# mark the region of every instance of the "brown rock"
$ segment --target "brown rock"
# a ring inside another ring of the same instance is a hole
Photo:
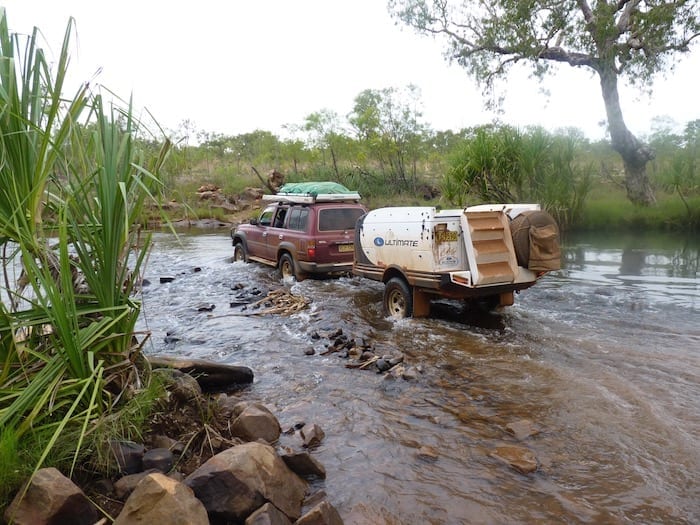
[[[313,447],[318,445],[324,439],[325,435],[324,431],[317,424],[313,423],[313,424],[303,426],[300,431],[304,446],[307,447]]]
[[[536,471],[538,466],[537,458],[529,449],[522,447],[510,445],[503,445],[491,451],[489,455],[507,464],[521,473],[526,474]]]
[[[168,388],[174,399],[183,404],[194,403],[201,405],[203,401],[201,386],[195,378],[185,373],[175,371]]]
[[[292,521],[282,512],[273,505],[269,503],[267,503],[259,508],[245,520],[245,525],[292,525]]]
[[[428,445],[423,445],[418,449],[417,456],[421,459],[431,461],[435,461],[438,459],[439,455],[438,451],[435,448]]]
[[[251,442],[235,446],[224,451],[213,457],[186,478],[185,484],[192,488],[213,519],[236,521],[243,521],[266,502],[270,502],[292,520],[297,519],[301,513],[301,506],[307,484],[289,469],[271,446],[257,442]]]
[[[278,440],[281,432],[281,427],[276,417],[267,409],[256,404],[251,404],[244,409],[236,418],[231,425],[231,435],[250,441],[254,441],[258,439],[262,439],[269,443],[273,443]]]
[[[131,525],[151,523],[156,524],[181,525],[209,525],[209,520],[204,505],[196,498],[190,488],[160,473],[152,473],[147,476],[138,484],[129,498],[126,502],[122,511],[114,522],[114,525]]]
[[[128,475],[122,477],[114,483],[114,494],[117,499],[124,501],[133,491],[138,484],[147,476],[158,471],[152,470]]]
[[[540,430],[535,427],[532,421],[525,419],[512,422],[506,425],[506,430],[510,433],[514,435],[518,440],[523,440],[540,433]]]
[[[326,471],[322,464],[315,459],[307,452],[295,453],[283,454],[281,457],[290,469],[301,477],[319,477],[325,480],[326,476]]]
[[[298,520],[295,523],[295,525],[343,525],[343,521],[336,509],[331,504],[326,501],[323,501],[311,509]]]
[[[5,512],[4,517],[6,522],[16,525],[45,525],[61,523],[69,523],[79,525],[93,525],[99,518],[97,511],[84,494],[71,480],[54,468],[42,468],[36,472],[26,487],[26,493],[22,488]]]
[[[184,450],[184,444],[176,440],[164,435],[155,435],[151,441],[151,445],[155,448],[165,448],[171,451],[175,454],[181,454]]]

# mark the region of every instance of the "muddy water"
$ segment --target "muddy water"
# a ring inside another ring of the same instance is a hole
[[[255,383],[240,396],[265,402],[278,416],[284,429],[298,422],[316,422],[326,431],[326,438],[313,455],[325,465],[329,477],[311,488],[324,490],[347,523],[434,524],[497,523],[700,523],[700,240],[663,237],[567,238],[564,269],[517,296],[515,305],[496,315],[463,310],[458,304],[438,303],[431,319],[390,321],[381,314],[382,285],[354,277],[292,284],[292,291],[313,300],[308,310],[288,317],[245,317],[232,303],[240,293],[280,286],[271,268],[229,262],[231,247],[226,233],[183,236],[178,246],[169,235],[159,235],[147,269],[151,285],[144,288],[142,328],[153,331],[149,352],[184,355],[249,366],[255,371]],[[373,372],[348,369],[338,354],[322,355],[325,339],[313,340],[312,333],[338,328],[349,336],[371,340],[379,350],[404,352],[407,364],[423,370],[415,381],[391,380]],[[525,447],[537,456],[537,472],[524,476],[489,454],[504,443]],[[506,426],[525,419],[538,434],[517,441]],[[201,304],[215,305],[212,312],[197,312]],[[159,284],[159,276],[174,276],[172,283]],[[316,355],[303,355],[307,348],[316,347]]]

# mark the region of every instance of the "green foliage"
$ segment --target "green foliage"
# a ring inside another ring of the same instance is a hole
[[[25,457],[20,453],[19,440],[13,429],[7,428],[0,428],[0,508],[1,510],[3,501],[8,501],[16,487],[31,473],[31,469],[36,462],[28,463]]]
[[[688,199],[700,192],[700,120],[695,120],[687,123],[682,134],[677,134],[666,128],[659,129],[651,136],[650,143],[657,151],[657,157],[652,163],[652,172],[655,179],[661,187],[670,193],[676,193],[683,203],[690,220],[694,213],[698,213],[697,208],[693,208]]]
[[[369,159],[373,159],[377,161],[382,171],[386,174],[388,183],[406,189],[417,186],[417,164],[423,139],[428,130],[426,125],[421,122],[422,114],[418,109],[420,94],[417,87],[410,85],[403,90],[388,88],[381,90],[365,90],[357,96],[349,120]]]
[[[622,190],[618,189],[607,188],[605,192],[599,191],[588,200],[581,218],[575,225],[575,229],[581,231],[687,231],[698,231],[700,227],[700,195],[687,200],[691,211],[690,215],[681,201],[670,196],[660,198],[656,206],[649,208],[635,206],[626,199]]]
[[[511,127],[478,127],[452,159],[450,168],[444,180],[443,193],[447,201],[464,207],[471,198],[487,202],[537,202],[553,214],[563,228],[579,218],[591,186],[592,170],[591,165],[576,163],[577,138],[569,136],[553,136],[538,128],[531,129],[524,133]]]
[[[0,429],[0,454],[32,459],[34,469],[51,460],[70,460],[75,468],[93,421],[117,409],[123,391],[137,381],[140,371],[133,365],[140,350],[133,337],[140,305],[131,298],[149,247],[149,238],[140,236],[136,224],[147,200],[153,200],[160,189],[159,171],[169,150],[167,142],[155,156],[147,156],[137,140],[139,125],[132,117],[131,107],[106,109],[101,97],[81,87],[73,99],[66,99],[61,91],[67,74],[69,39],[73,23],[69,22],[61,52],[53,70],[45,60],[34,32],[22,47],[20,37],[9,32],[4,10],[0,17],[0,154],[0,243],[5,255],[2,260],[4,281],[0,291],[7,302],[0,304]],[[10,460],[0,471],[0,479],[13,479]],[[15,282],[9,277],[19,272],[21,277]]]

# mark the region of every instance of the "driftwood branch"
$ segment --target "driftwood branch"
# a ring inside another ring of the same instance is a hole
[[[276,194],[276,189],[271,185],[269,181],[264,179],[260,174],[257,169],[253,166],[251,166],[251,168],[256,175],[265,186],[269,189],[272,194]]]
[[[264,309],[253,311],[238,312],[214,317],[218,318],[234,316],[249,316],[270,315],[274,314],[279,315],[290,315],[307,308],[311,301],[303,296],[298,296],[294,295],[289,291],[283,288],[280,288],[269,292],[265,297],[253,303],[247,305],[247,309],[253,309],[265,304],[270,303],[269,307]]]

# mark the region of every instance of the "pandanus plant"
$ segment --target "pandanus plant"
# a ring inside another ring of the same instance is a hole
[[[38,31],[23,36],[9,31],[5,10],[0,8],[0,243],[2,270],[0,313],[0,472],[0,486],[11,486],[11,470],[27,447],[40,447],[35,467],[42,465],[60,442],[64,454],[67,442],[60,438],[71,432],[69,447],[74,466],[87,436],[100,418],[118,410],[124,392],[139,387],[143,369],[138,368],[140,347],[135,328],[140,306],[134,295],[150,244],[150,237],[140,233],[138,226],[145,204],[158,193],[159,172],[168,150],[167,140],[157,156],[148,158],[140,150],[138,136],[144,129],[134,117],[130,102],[121,109],[83,83],[71,98],[63,96],[69,63],[70,40],[75,25],[69,20],[58,59],[50,64],[39,45]]]

